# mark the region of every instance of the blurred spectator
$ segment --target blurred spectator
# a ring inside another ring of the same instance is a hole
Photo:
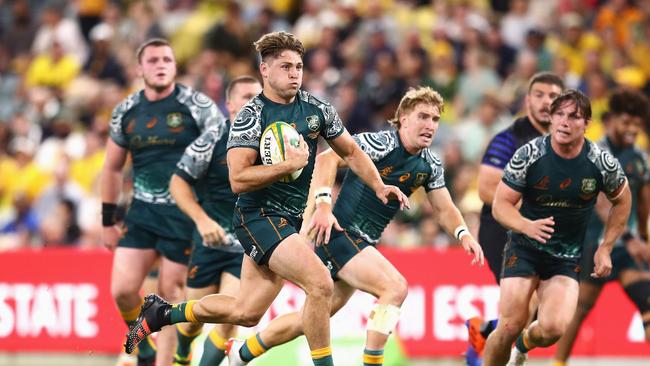
[[[630,35],[634,25],[642,20],[642,13],[632,0],[608,0],[598,11],[594,24],[595,31],[602,32],[608,30],[612,31],[614,35],[616,43],[619,47],[623,47],[630,43],[631,39]]]
[[[33,206],[35,214],[39,222],[43,222],[46,218],[57,214],[58,205],[64,201],[71,205],[72,209],[76,211],[76,209],[84,198],[84,190],[70,178],[70,163],[68,159],[61,159],[54,171],[54,178],[51,184],[45,188],[35,201]]]
[[[559,58],[565,59],[568,63],[568,72],[578,76],[582,76],[585,66],[584,61],[586,52],[590,49],[599,49],[602,42],[594,33],[585,28],[583,17],[578,13],[571,12],[560,16],[560,33],[550,40],[551,46],[551,50]],[[568,88],[572,84],[567,83]]]
[[[489,56],[483,51],[477,48],[473,48],[465,52],[463,63],[464,69],[459,78],[459,82],[458,91],[453,102],[455,111],[458,117],[463,117],[476,108],[480,102],[483,95],[487,92],[494,92],[500,88],[500,80],[493,68],[489,66]]]
[[[515,49],[522,49],[525,45],[525,37],[528,30],[534,27],[534,23],[528,10],[528,0],[512,0],[508,11],[501,20],[501,25],[500,32],[504,42],[506,45]]]
[[[499,92],[501,100],[505,103],[511,113],[515,114],[523,110],[523,103],[528,91],[528,84],[530,79],[538,70],[538,61],[536,55],[529,51],[521,51],[517,57],[517,61],[515,70],[507,76],[502,85]]]
[[[19,105],[18,95],[19,91],[19,86],[21,82],[20,76],[13,72],[10,67],[11,56],[6,48],[2,45],[0,45],[0,99],[3,103],[0,103],[0,122],[8,121],[17,112]]]
[[[30,201],[23,192],[14,196],[12,201],[13,209],[13,215],[11,219],[0,227],[0,248],[4,249],[25,248],[29,246],[34,236],[38,231],[38,220],[30,205]]]
[[[510,115],[503,113],[506,109],[502,101],[495,95],[487,92],[483,96],[480,104],[475,112],[467,118],[459,122],[456,127],[456,131],[457,140],[462,142],[460,146],[463,160],[471,162],[476,162],[480,159],[487,144],[495,134],[509,125]]]
[[[359,99],[358,92],[354,83],[348,81],[341,84],[337,89],[337,93],[332,100],[338,112],[341,119],[350,133],[353,134],[364,132],[368,132],[373,130],[371,112],[368,104],[364,101]]]
[[[228,65],[237,58],[254,59],[253,39],[249,29],[243,21],[241,7],[236,1],[229,1],[226,5],[226,13],[222,21],[218,22],[211,27],[205,35],[204,44],[206,48],[216,52],[218,58],[223,59],[222,64]]]
[[[108,0],[78,0],[75,2],[76,10],[81,31],[86,40],[91,40],[90,35],[91,29],[100,23],[102,14],[106,8]]]
[[[552,60],[553,58],[551,53],[548,49],[545,44],[546,37],[546,33],[540,28],[532,28],[528,30],[526,37],[526,45],[525,49],[529,51],[534,53],[538,60],[537,67],[538,71],[550,71],[552,67]]]
[[[76,209],[74,204],[70,201],[63,199],[55,203],[51,213],[40,222],[39,229],[40,239],[42,247],[50,247],[69,246],[76,245],[81,235],[81,231],[77,223],[76,216]]]
[[[126,77],[122,66],[113,54],[110,46],[114,31],[112,27],[105,23],[101,23],[92,29],[89,36],[92,43],[90,55],[86,63],[82,69],[88,76],[102,80],[111,80],[123,87],[127,86]]]
[[[3,30],[1,43],[9,53],[10,57],[20,56],[24,57],[29,55],[31,46],[34,40],[36,33],[36,25],[34,21],[33,8],[30,12],[30,5],[28,0],[16,0],[11,3],[11,10],[6,13],[10,17],[10,21]]]
[[[75,57],[70,54],[66,54],[62,45],[56,38],[51,44],[48,52],[38,55],[31,63],[27,71],[25,82],[28,87],[39,86],[48,87],[61,90],[65,88],[77,75],[80,69],[80,65]]]
[[[450,237],[441,228],[438,223],[438,219],[432,215],[428,215],[422,218],[418,226],[419,228],[419,241],[420,245],[427,247],[444,248],[450,244]]]
[[[77,64],[82,65],[87,60],[88,50],[87,44],[76,21],[69,18],[64,17],[65,2],[58,0],[48,0],[41,15],[42,22],[40,27],[39,27],[32,45],[32,52],[36,55],[40,55],[50,51],[54,43],[58,42],[63,54],[68,54],[73,57]]]
[[[506,78],[512,71],[512,67],[517,57],[518,53],[517,49],[503,42],[502,35],[496,25],[491,25],[485,36],[485,42],[486,50],[492,53],[496,58],[496,70],[501,78]]]

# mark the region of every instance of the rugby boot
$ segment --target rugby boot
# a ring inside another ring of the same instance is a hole
[[[245,340],[242,340],[234,338],[230,338],[227,343],[225,352],[229,360],[228,365],[231,366],[245,366],[249,362],[246,362],[241,359],[240,350],[243,346],[245,344]]]
[[[506,366],[522,366],[526,364],[527,357],[527,353],[523,353],[519,351],[517,347],[513,347],[512,349],[510,358]]]
[[[130,354],[134,351],[135,347],[149,335],[160,330],[164,326],[171,324],[171,313],[172,305],[167,302],[155,294],[150,294],[145,297],[140,314],[133,325],[128,332],[126,342],[124,346],[126,352]]]

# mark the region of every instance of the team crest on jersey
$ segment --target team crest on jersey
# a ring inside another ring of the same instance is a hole
[[[171,128],[177,128],[182,125],[183,122],[181,113],[171,113],[167,115],[166,120],[167,125]]]
[[[309,129],[312,131],[318,131],[320,127],[320,121],[318,116],[316,115],[313,115],[306,117],[307,124]]]
[[[426,180],[428,176],[428,174],[426,173],[417,173],[413,184],[416,187],[422,186]]]
[[[582,180],[581,191],[585,194],[590,194],[596,191],[596,180],[592,178],[587,178]]]

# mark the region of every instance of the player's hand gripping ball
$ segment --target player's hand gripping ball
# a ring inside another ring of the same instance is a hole
[[[271,165],[285,161],[285,142],[296,148],[299,146],[299,134],[296,129],[286,122],[278,121],[271,124],[263,131],[260,142],[260,153],[261,159],[264,165]],[[290,182],[298,179],[303,169],[301,168],[282,178],[280,181],[285,182]]]

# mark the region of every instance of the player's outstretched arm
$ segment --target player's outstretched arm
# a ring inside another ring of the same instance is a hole
[[[410,208],[408,197],[400,191],[397,187],[384,184],[374,164],[370,158],[354,141],[351,135],[346,130],[338,137],[332,140],[327,140],[332,148],[340,157],[344,159],[352,171],[356,174],[375,192],[377,196],[383,203],[387,203],[391,199],[399,200],[400,205],[400,209]]]
[[[271,184],[303,167],[307,164],[309,156],[309,149],[302,136],[300,136],[299,147],[294,147],[285,140],[285,153],[286,159],[279,163],[271,165],[255,165],[257,159],[259,154],[257,150],[246,147],[236,147],[228,150],[227,157],[231,187],[234,193],[241,193],[258,190]]]
[[[211,219],[198,203],[193,192],[191,185],[179,175],[175,174],[171,177],[170,186],[170,191],[179,208],[189,217],[193,220],[205,244],[212,246],[221,244],[225,242],[225,231],[218,223]]]
[[[521,215],[517,207],[519,201],[521,200],[522,194],[501,181],[497,187],[492,207],[492,213],[495,219],[504,227],[518,233],[522,233],[531,238],[543,244],[551,237],[554,231],[554,221],[553,217],[549,217],[536,220],[530,220]]]
[[[332,212],[332,198],[331,193],[336,177],[337,169],[347,166],[347,163],[335,152],[331,148],[319,154],[316,158],[315,165],[307,205],[303,219],[303,228],[301,232],[313,241],[314,245],[328,244],[331,232],[332,226],[338,230],[342,230]]]
[[[123,176],[122,170],[125,164],[128,153],[126,149],[116,144],[113,140],[109,138],[106,147],[106,155],[100,179],[100,184],[102,203],[102,213],[103,237],[104,245],[109,249],[113,250],[117,244],[120,234],[119,229],[115,224],[115,220],[114,216],[121,191]]]
[[[432,190],[427,193],[427,197],[433,208],[443,228],[449,235],[454,237],[459,240],[465,251],[473,256],[472,264],[478,263],[482,266],[484,263],[484,255],[481,247],[471,234],[468,229],[459,209],[455,205],[446,187],[436,189]]]
[[[593,277],[607,277],[611,272],[612,267],[610,254],[617,239],[622,235],[625,230],[630,213],[631,207],[631,194],[626,180],[620,189],[608,196],[608,198],[612,204],[604,229],[603,240],[594,255],[594,262],[595,266],[594,271],[591,275]]]

